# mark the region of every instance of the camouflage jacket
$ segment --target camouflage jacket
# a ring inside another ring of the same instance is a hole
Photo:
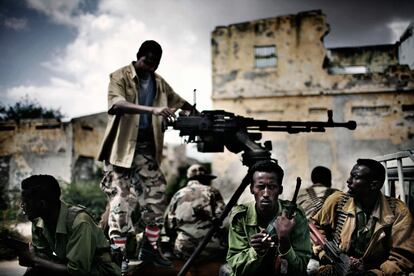
[[[212,226],[213,220],[218,218],[223,212],[225,205],[221,195],[218,190],[210,186],[204,185],[195,180],[190,180],[186,186],[175,193],[167,209],[165,216],[165,230],[168,236],[175,240],[174,245],[174,252],[179,257],[186,257],[190,256],[197,246],[199,242],[203,239]],[[202,254],[208,255],[212,252],[225,249],[225,244],[223,236],[218,233],[212,239],[206,247]]]

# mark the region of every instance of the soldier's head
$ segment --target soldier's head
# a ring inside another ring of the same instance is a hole
[[[256,209],[260,212],[266,213],[276,209],[278,197],[283,191],[283,187],[282,185],[284,173],[283,169],[274,161],[259,161],[252,166],[249,170],[248,174],[250,175],[250,192],[254,195],[256,203]]]
[[[187,178],[189,179],[194,176],[202,174],[206,174],[207,172],[207,171],[205,167],[199,164],[192,164],[187,170]]]
[[[144,42],[143,42],[138,51],[136,57],[137,55],[137,61],[135,66],[138,72],[152,73],[156,71],[160,62],[162,54],[162,49],[160,45],[160,44],[153,40],[148,40]]]
[[[41,216],[46,212],[50,211],[51,209],[60,206],[60,198],[61,192],[58,181],[51,175],[34,175],[30,177],[23,180],[21,184],[21,206],[24,212],[27,216],[30,221]]]
[[[362,199],[368,197],[375,195],[382,188],[385,178],[385,169],[380,162],[370,159],[358,159],[356,165],[351,169],[350,176],[347,181],[348,186],[349,190],[348,193],[353,197]]]
[[[205,185],[209,185],[211,182],[211,180],[216,178],[216,176],[212,175],[207,173],[207,169],[203,166],[199,164],[194,164],[189,167],[187,171],[187,176],[188,180],[196,180]]]
[[[332,177],[330,169],[327,168],[322,166],[316,166],[312,171],[311,175],[311,179],[313,184],[321,184],[327,187],[331,187],[332,183]]]

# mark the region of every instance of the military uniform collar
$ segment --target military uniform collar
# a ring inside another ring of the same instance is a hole
[[[61,202],[60,210],[58,220],[56,229],[56,233],[67,234],[66,221],[66,220],[68,213],[68,206],[63,202]]]
[[[35,227],[40,229],[40,230],[50,245],[51,245],[55,244],[56,238],[57,233],[65,235],[67,234],[66,223],[66,219],[68,212],[68,208],[66,204],[62,202],[61,201],[60,208],[55,233],[51,233],[48,228],[45,227],[45,224],[43,219],[39,217],[36,221],[35,223]]]
[[[247,208],[246,215],[246,225],[255,226],[259,225],[258,224],[257,219],[257,214],[255,206],[257,202],[253,201],[246,204],[245,204]],[[274,217],[278,216],[280,215],[282,211],[282,207],[281,202],[279,199],[277,202],[278,206],[278,210],[276,213]]]
[[[135,79],[138,80],[138,76],[135,69],[134,65],[136,62],[137,61],[132,61],[128,66],[129,75],[131,79]],[[154,72],[153,74],[156,81],[160,78],[158,74]]]
[[[390,206],[385,196],[384,196],[380,191],[378,200],[371,214],[371,216],[377,218],[379,223],[383,225],[392,223],[394,219],[394,216]],[[354,200],[354,198],[350,197],[349,199],[343,207],[343,211],[354,216],[355,216],[358,210]]]
[[[66,219],[68,211],[68,207],[65,203],[61,201],[59,214],[56,229],[56,233],[66,234],[67,233],[66,224]],[[43,232],[47,231],[45,228],[45,224],[42,218],[38,218],[35,225],[37,228],[41,228]]]

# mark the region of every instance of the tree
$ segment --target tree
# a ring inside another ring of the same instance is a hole
[[[34,119],[38,118],[51,119],[55,119],[59,121],[64,117],[60,110],[61,109],[56,109],[48,108],[41,106],[37,101],[30,99],[26,96],[19,101],[13,105],[5,106],[0,104],[0,121],[14,120],[18,121],[22,119]]]

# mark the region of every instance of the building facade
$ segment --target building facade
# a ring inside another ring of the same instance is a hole
[[[9,190],[19,190],[20,182],[25,178],[33,174],[51,174],[65,182],[70,182],[78,180],[90,180],[95,176],[96,168],[94,159],[105,130],[107,113],[99,113],[86,116],[74,118],[69,122],[63,122],[53,119],[23,119],[18,122],[12,121],[2,122],[0,125],[0,175],[2,184]]]
[[[305,186],[310,183],[310,174],[313,167],[320,165],[331,168],[333,177],[333,186],[343,189],[349,172],[357,158],[377,156],[414,147],[414,70],[399,57],[404,55],[408,61],[414,52],[410,35],[391,45],[383,45],[327,49],[324,45],[323,39],[329,32],[329,26],[325,15],[320,11],[309,11],[293,15],[289,15],[217,27],[212,33],[213,107],[256,119],[291,121],[327,121],[327,110],[333,110],[333,121],[344,121],[355,120],[359,126],[353,131],[345,129],[329,129],[324,133],[304,133],[291,135],[286,133],[265,133],[262,141],[269,140],[273,143],[272,157],[276,158],[285,171],[285,197],[289,198],[293,192],[296,177],[300,176],[304,181]],[[225,197],[229,197],[240,182],[246,171],[240,161],[240,156],[227,152],[215,154],[213,161],[213,170],[220,176],[222,189]]]

